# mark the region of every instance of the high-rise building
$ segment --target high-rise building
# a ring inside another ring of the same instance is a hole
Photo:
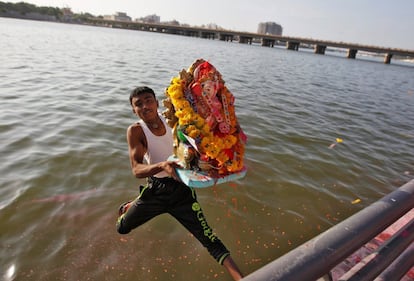
[[[257,33],[262,34],[278,35],[282,35],[283,31],[283,29],[281,25],[274,22],[267,22],[263,23],[259,23]]]

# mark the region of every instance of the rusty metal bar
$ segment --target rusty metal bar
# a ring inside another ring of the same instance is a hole
[[[414,240],[414,218],[408,224],[395,234],[378,249],[366,257],[352,269],[341,277],[338,281],[366,281],[373,280],[397,258]]]
[[[404,276],[414,265],[414,243],[412,243],[398,258],[394,260],[394,262],[377,277],[374,281],[400,280],[404,277]]]
[[[281,257],[250,274],[243,279],[247,281],[274,281],[279,280],[288,281],[307,280],[314,281],[328,273],[334,267],[389,226],[414,207],[414,180],[412,180],[376,202],[305,243]]]

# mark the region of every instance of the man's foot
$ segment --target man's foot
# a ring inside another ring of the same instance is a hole
[[[127,202],[126,202],[120,205],[118,213],[119,217],[120,216],[126,213],[130,206],[131,206],[132,202],[133,201],[129,201]]]

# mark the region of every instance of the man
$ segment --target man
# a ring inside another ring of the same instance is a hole
[[[164,119],[158,112],[159,104],[152,89],[147,87],[138,87],[130,93],[130,102],[133,113],[141,119],[127,128],[127,137],[132,173],[138,178],[147,178],[147,185],[141,187],[139,196],[133,201],[125,203],[119,208],[119,217],[117,223],[117,229],[120,234],[125,234],[160,214],[168,213],[174,217],[195,236],[216,260],[225,267],[234,280],[240,280],[243,276],[226,248],[208,225],[196,197],[195,190],[187,186],[180,181],[175,171],[178,164],[173,161],[167,161],[168,157],[173,154],[173,139],[172,132]]]

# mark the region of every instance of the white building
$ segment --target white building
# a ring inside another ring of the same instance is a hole
[[[151,23],[160,23],[160,16],[155,15],[154,13],[153,15],[149,15],[141,18],[139,19],[136,20],[140,22]]]
[[[105,15],[104,18],[106,20],[123,21],[131,21],[131,17],[129,17],[126,13],[122,12],[116,12],[115,15]]]

